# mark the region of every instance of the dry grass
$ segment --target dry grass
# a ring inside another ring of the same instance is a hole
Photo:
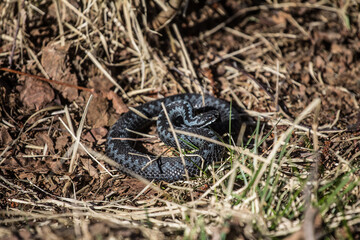
[[[2,66],[66,82],[51,75],[43,60],[45,53],[43,43],[65,48],[66,68],[76,73],[77,84],[85,87],[75,100],[69,100],[57,89],[65,106],[26,108],[16,86],[23,81],[3,83],[15,79],[10,73],[1,72],[1,122],[0,155],[0,237],[53,239],[134,238],[158,239],[171,238],[256,239],[265,238],[312,239],[359,238],[359,158],[358,111],[359,91],[354,87],[360,76],[358,53],[359,2],[354,0],[330,2],[316,0],[312,3],[264,1],[262,5],[251,6],[251,1],[222,1],[187,11],[184,19],[178,16],[189,1],[169,1],[177,6],[172,9],[162,1],[85,1],[78,3],[62,0],[45,2],[7,1],[0,3],[0,62]],[[107,128],[119,117],[118,106],[126,106],[118,98],[109,96],[114,93],[129,106],[160,97],[184,92],[205,92],[230,100],[243,108],[243,114],[252,118],[244,123],[240,136],[245,136],[231,144],[220,143],[228,149],[228,154],[222,161],[212,165],[198,178],[176,183],[153,183],[136,175],[126,178],[117,170],[118,164],[103,156],[105,136],[90,144],[83,136],[93,128]],[[49,144],[37,141],[37,133],[45,130],[54,142],[67,133],[68,143],[54,154]],[[26,167],[41,161],[66,170],[50,172]],[[87,123],[88,115],[93,114],[97,120],[104,119],[101,108],[106,110],[106,122]],[[135,192],[121,192],[128,178],[130,185],[139,186]],[[4,131],[10,132],[11,141],[6,142]],[[335,65],[345,65],[344,69],[335,69]],[[341,105],[333,104],[341,98]],[[331,81],[333,74],[337,82]],[[19,168],[12,167],[19,162]],[[93,79],[101,79],[100,84]]]

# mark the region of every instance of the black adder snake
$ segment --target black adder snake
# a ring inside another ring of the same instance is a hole
[[[172,157],[156,156],[140,152],[134,148],[135,141],[131,140],[137,137],[132,131],[139,131],[149,125],[150,119],[158,116],[157,125],[157,129],[160,139],[165,143],[170,146],[176,147],[172,132],[168,131],[169,124],[162,108],[161,103],[165,104],[168,115],[175,129],[182,130],[204,136],[212,139],[219,140],[219,136],[230,132],[230,127],[233,136],[236,136],[240,126],[239,113],[229,102],[207,95],[203,97],[199,94],[179,94],[149,102],[135,108],[138,111],[145,115],[148,119],[143,118],[133,111],[129,111],[121,116],[119,119],[111,128],[108,135],[106,149],[107,155],[122,165],[122,172],[129,173],[133,172],[142,176],[147,179],[163,180],[170,182],[184,179],[185,174],[184,165],[180,157]],[[206,167],[212,162],[220,160],[224,151],[223,147],[213,143],[185,135],[177,134],[181,148],[186,149],[191,149],[191,146],[197,146],[196,151],[190,155],[185,155],[185,165],[188,171],[189,176],[194,176],[199,173],[201,166]]]

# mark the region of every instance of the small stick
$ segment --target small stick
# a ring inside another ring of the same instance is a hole
[[[164,103],[161,103],[162,108],[164,111],[165,115],[170,127],[170,131],[172,132],[175,142],[179,151],[180,157],[184,166],[185,175],[187,180],[189,181],[190,178],[189,177],[188,171],[186,167],[186,164],[183,152],[182,153],[181,147],[178,140],[175,130],[169,117]]]
[[[67,87],[76,88],[76,89],[85,91],[90,92],[90,93],[95,94],[94,89],[91,89],[83,87],[70,84],[62,82],[55,80],[47,79],[47,78],[34,75],[22,72],[7,68],[0,68],[1,71],[9,72],[17,74],[22,75],[46,82],[51,83],[62,85]]]
[[[20,28],[20,24],[21,18],[20,19],[21,14],[21,10],[20,12],[19,10],[17,18],[16,29],[14,34],[13,43],[11,51],[11,54],[9,58],[9,66],[11,67],[12,65],[14,54],[16,46],[16,42],[18,33]],[[24,1],[18,6],[21,6],[22,9],[24,6]]]

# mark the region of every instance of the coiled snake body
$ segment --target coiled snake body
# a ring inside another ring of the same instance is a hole
[[[179,94],[146,103],[135,109],[145,115],[147,119],[137,113],[130,111],[121,116],[119,120],[113,125],[108,134],[106,151],[107,155],[122,165],[122,171],[128,173],[134,172],[148,179],[164,180],[170,182],[184,179],[185,174],[184,165],[180,157],[170,157],[156,156],[143,153],[135,149],[133,139],[137,137],[133,132],[138,131],[149,125],[150,119],[154,117],[158,117],[157,124],[157,129],[160,139],[168,145],[176,148],[173,132],[167,130],[170,126],[165,113],[162,108],[161,103],[163,102],[166,107],[167,112],[174,129],[182,130],[218,140],[221,135],[225,133],[229,133],[230,127],[232,133],[237,133],[239,124],[237,110],[231,107],[229,102],[207,95],[203,98],[201,94]],[[213,143],[205,141],[195,137],[190,137],[186,135],[176,134],[182,149],[191,149],[191,146],[197,146],[197,151],[193,154],[184,156],[185,166],[188,171],[189,176],[193,176],[199,173],[200,169],[221,158],[223,151],[223,147]]]

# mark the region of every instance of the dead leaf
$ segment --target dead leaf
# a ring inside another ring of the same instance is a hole
[[[88,172],[90,176],[94,178],[98,178],[99,176],[97,170],[94,166],[91,165],[92,161],[88,160],[90,159],[80,158],[83,165],[83,168]]]
[[[316,56],[315,60],[315,64],[316,68],[323,69],[325,66],[325,62],[321,56]]]
[[[288,14],[285,13],[281,11],[278,12],[271,17],[272,20],[275,24],[280,25],[281,25],[285,28],[286,26]]]
[[[109,124],[108,123],[109,119],[109,115],[107,111],[108,107],[108,101],[105,99],[99,96],[100,97],[94,97],[89,107],[88,113],[86,117],[87,121],[87,124],[93,127],[94,128],[102,127]]]
[[[54,154],[54,144],[52,140],[47,133],[43,132],[37,132],[35,136],[36,139],[35,144],[38,145],[45,146],[43,145],[47,144],[48,150],[51,154]]]
[[[24,240],[28,240],[32,239],[31,236],[31,234],[28,229],[23,228],[19,230],[19,236],[22,237],[20,238]]]
[[[24,106],[25,106],[30,109],[34,109],[38,110],[42,108],[54,100],[55,95],[53,90],[48,83],[30,78],[29,77],[25,77],[25,83],[23,87],[19,87],[18,89],[20,92],[20,99]]]
[[[130,110],[128,109],[127,105],[123,102],[122,98],[112,91],[109,91],[107,94],[107,99],[112,101],[113,107],[115,109],[116,113],[121,114],[126,112]]]
[[[63,174],[67,172],[67,169],[65,165],[61,163],[61,161],[59,160],[55,161],[49,160],[51,161],[47,161],[47,165],[52,172],[56,174]]]
[[[41,62],[46,72],[47,72],[51,79],[74,85],[77,85],[77,78],[75,74],[71,73],[70,65],[68,62],[68,52],[70,47],[70,43],[63,47],[54,43],[51,43],[44,48],[43,47]],[[59,91],[64,98],[70,101],[74,101],[78,96],[78,90],[75,88],[68,87],[54,83],[52,86]]]
[[[65,134],[56,138],[55,149],[58,150],[63,150],[65,146],[66,146],[69,141],[69,135],[67,134]]]
[[[0,129],[0,146],[5,146],[9,144],[13,139],[12,138],[8,132],[8,129],[4,126],[3,125]]]
[[[96,92],[100,92],[101,94],[106,95],[105,93],[107,93],[113,86],[113,84],[104,77],[102,76],[94,76],[89,80],[88,87],[95,89]]]
[[[95,128],[91,129],[91,131],[86,134],[83,139],[84,139],[90,142],[94,142],[95,140],[99,142],[100,141],[107,135],[107,129],[103,127],[98,127],[100,128]]]
[[[335,54],[342,53],[343,51],[343,46],[338,45],[337,43],[333,43],[331,46],[331,53]]]

